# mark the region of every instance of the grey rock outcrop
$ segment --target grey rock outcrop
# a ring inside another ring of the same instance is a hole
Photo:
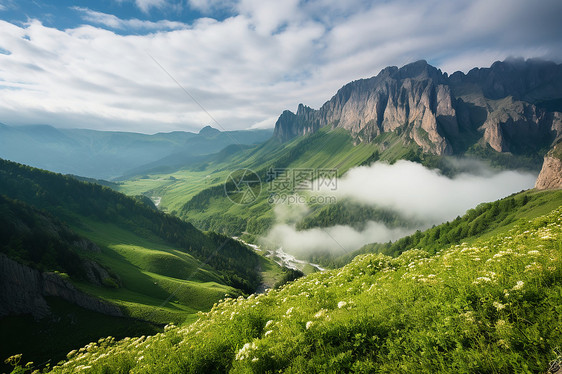
[[[40,318],[49,314],[49,308],[43,296],[42,275],[39,271],[13,261],[3,254],[0,254],[0,317],[8,315],[31,314],[36,318]]]
[[[562,189],[562,142],[554,146],[552,150],[548,152],[544,159],[543,166],[535,184],[535,188],[540,190],[553,189]]]
[[[419,61],[400,68],[390,67],[383,69],[377,76],[352,82],[344,86],[318,110],[300,104],[296,113],[285,111],[276,122],[274,136],[283,141],[314,132],[325,126],[344,128],[359,142],[369,142],[382,133],[395,131],[400,128],[402,136],[413,141],[422,148],[424,152],[439,155],[462,154],[469,145],[467,139],[489,146],[498,152],[522,153],[549,145],[562,134],[562,124],[559,112],[539,106],[544,102],[562,98],[562,65],[536,60],[511,60],[495,63],[489,68],[471,70],[467,75],[459,72],[449,76],[424,61]]]
[[[44,297],[55,296],[86,309],[112,316],[123,316],[121,310],[116,306],[81,292],[68,281],[56,274],[47,272],[42,273],[37,270],[8,258],[5,254],[0,254],[0,317],[11,315],[31,314],[36,318],[41,318],[50,315],[50,309]]]

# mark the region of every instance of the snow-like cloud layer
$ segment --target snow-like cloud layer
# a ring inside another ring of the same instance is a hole
[[[461,173],[451,179],[443,175],[438,171],[426,168],[420,164],[401,160],[392,165],[378,162],[370,166],[358,167],[349,171],[338,183],[336,195],[345,198],[349,198],[360,203],[392,209],[405,216],[417,219],[422,219],[430,223],[436,223],[452,219],[480,203],[492,201],[532,187],[538,175],[509,170],[494,173],[483,165],[481,169],[475,170],[471,173]]]
[[[452,219],[483,202],[493,201],[533,186],[537,176],[532,174],[513,171],[493,171],[477,161],[460,160],[456,163],[469,171],[450,178],[416,163],[405,161],[399,161],[392,165],[378,162],[370,166],[358,167],[350,170],[339,180],[335,191],[321,191],[322,194],[334,196],[338,202],[347,199],[365,205],[390,209],[415,222],[420,222],[419,229],[423,229]],[[296,230],[296,223],[306,215],[309,211],[305,204],[298,205],[280,205],[275,207],[276,218],[278,222],[264,238],[264,243],[282,246],[287,252],[303,255],[320,251],[326,251],[334,253],[348,253],[369,243],[394,240],[413,232],[416,228],[389,228],[379,222],[368,222],[363,230],[359,231],[351,227],[339,225],[326,228],[316,228],[300,231]]]

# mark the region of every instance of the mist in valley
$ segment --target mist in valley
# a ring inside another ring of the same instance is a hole
[[[333,197],[338,201],[350,201],[363,205],[391,210],[397,213],[409,223],[403,227],[390,227],[383,222],[367,221],[362,229],[345,225],[297,230],[297,224],[312,211],[306,204],[279,204],[275,206],[276,225],[260,240],[265,245],[282,247],[285,251],[298,256],[304,256],[320,252],[328,252],[335,255],[351,252],[368,243],[393,241],[412,233],[453,219],[481,203],[493,201],[533,187],[537,174],[511,170],[493,170],[482,162],[469,159],[451,159],[452,166],[461,171],[452,177],[445,176],[438,169],[429,169],[418,163],[407,161],[399,161],[391,165],[383,162],[377,162],[371,165],[353,168],[338,180],[336,190],[322,189],[313,193],[318,196]]]

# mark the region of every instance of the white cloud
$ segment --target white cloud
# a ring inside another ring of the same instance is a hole
[[[237,2],[236,0],[188,0],[189,6],[193,9],[198,10],[204,13],[209,13],[218,9],[227,9],[231,10],[234,9]]]
[[[135,0],[136,5],[144,12],[147,13],[152,9],[150,8],[163,8],[166,4],[167,6],[167,1],[165,0]]]
[[[0,47],[13,53],[0,56],[2,86],[10,89],[0,89],[0,121],[14,124],[49,121],[56,126],[97,127],[150,132],[199,128],[211,119],[148,57],[147,51],[226,128],[244,128],[263,125],[286,109],[294,110],[299,102],[318,108],[348,81],[374,75],[387,65],[401,65],[423,57],[450,72],[458,69],[467,70],[473,63],[482,67],[509,56],[535,57],[542,55],[561,61],[562,24],[553,15],[561,8],[560,1],[546,0],[536,3],[519,0],[498,3],[481,0],[449,2],[400,0],[389,2],[314,0],[305,2],[293,1],[218,0],[205,4],[198,0],[190,0],[190,7],[202,9],[228,9],[232,16],[220,21],[209,18],[198,19],[188,25],[164,20],[156,21],[125,19],[79,7],[87,26],[60,31],[34,20],[23,26],[0,20]],[[136,4],[145,12],[156,8],[169,9],[175,5],[163,0],[137,0]],[[147,35],[119,35],[106,28],[133,33],[143,32]]]
[[[370,221],[365,223],[365,228],[361,231],[345,225],[339,225],[323,228],[314,228],[300,231],[296,230],[296,224],[304,218],[310,211],[305,203],[275,204],[274,211],[276,223],[265,237],[260,238],[261,244],[271,248],[282,247],[286,252],[302,256],[313,253],[324,252],[339,253],[352,251],[366,244],[376,242],[384,242],[397,239],[412,232],[412,229],[396,228],[388,228],[382,223]]]
[[[134,19],[123,20],[113,15],[95,11],[87,8],[77,7],[72,8],[82,14],[82,19],[87,22],[100,25],[103,25],[113,29],[118,29],[122,30],[129,29],[160,30],[170,30],[187,28],[187,25],[181,22],[162,20],[156,22]]]
[[[262,244],[270,246],[280,246],[290,253],[303,256],[317,252],[348,253],[366,244],[375,242],[384,243],[410,234],[416,229],[422,229],[450,220],[483,202],[494,201],[519,191],[533,187],[537,175],[512,171],[493,171],[477,160],[452,160],[454,166],[468,171],[451,178],[441,175],[438,171],[428,169],[419,164],[407,161],[399,161],[393,165],[382,163],[376,163],[368,167],[359,167],[351,169],[338,182],[336,191],[322,191],[321,193],[334,197],[339,201],[350,200],[363,205],[378,207],[397,212],[403,217],[419,223],[418,227],[390,228],[379,222],[367,222],[364,229],[360,231],[348,226],[341,225],[297,231],[296,224],[310,212],[306,205],[277,205],[274,210],[277,223],[262,240]]]
[[[472,165],[472,172],[461,173],[453,178],[449,178],[440,174],[438,170],[430,170],[417,163],[406,161],[398,161],[394,165],[378,162],[370,166],[358,167],[348,171],[338,182],[337,191],[329,191],[341,198],[348,198],[360,203],[392,209],[406,216],[433,224],[451,219],[482,202],[493,201],[519,191],[533,187],[537,176],[533,174],[513,171],[503,171],[495,173],[483,164],[477,169]],[[478,161],[471,161],[476,165]]]
[[[282,1],[272,0],[241,0],[238,7],[240,14],[247,16],[253,26],[259,35],[269,35],[272,33],[276,33],[279,27],[295,22],[301,19],[302,14],[298,6],[300,0],[286,0]]]
[[[270,117],[258,122],[257,122],[250,126],[251,129],[262,129],[273,128],[277,120],[278,116],[273,116],[275,117]]]
[[[391,229],[382,224],[377,222],[369,221],[366,225],[365,229],[361,231],[356,230],[348,226],[338,225],[326,228],[317,228],[301,231],[297,231],[294,226],[286,224],[278,224],[274,226],[267,236],[261,239],[261,243],[266,245],[281,246],[285,252],[301,256],[307,256],[308,254],[325,252],[341,254],[349,253],[367,244],[375,242],[388,242],[412,233],[412,230],[399,228]]]

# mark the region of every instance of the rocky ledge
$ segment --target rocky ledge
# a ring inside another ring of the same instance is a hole
[[[116,306],[81,292],[68,281],[56,273],[46,272],[41,272],[28,266],[19,263],[0,253],[0,317],[11,315],[31,314],[36,318],[42,318],[50,315],[50,309],[44,297],[52,296],[57,297],[86,309],[112,316],[123,316],[122,311]]]

